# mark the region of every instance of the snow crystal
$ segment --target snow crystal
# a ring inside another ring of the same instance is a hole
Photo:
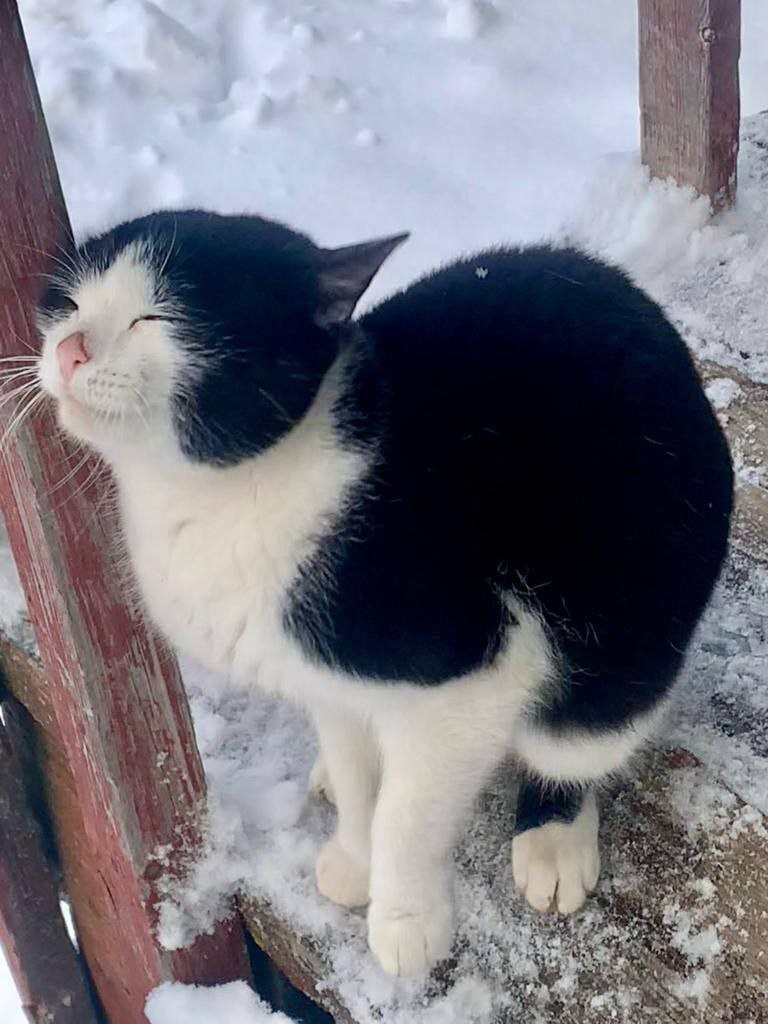
[[[705,877],[693,880],[691,886],[703,901],[709,901],[713,899],[717,889],[711,879]]]
[[[694,972],[688,977],[677,981],[674,986],[674,994],[680,998],[695,1000],[700,1004],[704,1004],[708,995],[710,987],[710,979],[706,970],[701,969]]]
[[[690,914],[686,911],[679,908],[666,908],[670,913],[665,913],[665,924],[674,923],[674,929],[671,936],[671,944],[693,962],[699,961],[710,964],[721,951],[721,945],[716,927],[713,923],[697,931],[695,930]]]
[[[738,383],[731,378],[727,377],[719,377],[710,381],[706,388],[706,393],[710,401],[716,410],[722,410],[728,407],[736,398],[742,394],[742,390]]]

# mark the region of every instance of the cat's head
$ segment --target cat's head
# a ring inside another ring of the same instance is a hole
[[[139,218],[83,243],[72,257],[58,264],[59,271],[39,306],[39,323],[43,344],[38,373],[44,389],[55,398],[61,427],[114,461],[127,448],[161,452],[194,461],[228,466],[265,449],[304,416],[335,357],[353,308],[384,260],[406,234],[336,250],[319,249],[310,239],[279,224],[256,217],[219,215],[200,211],[166,211]]]

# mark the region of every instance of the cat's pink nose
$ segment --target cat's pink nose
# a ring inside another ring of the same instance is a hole
[[[59,343],[57,350],[57,356],[61,375],[65,382],[69,382],[78,366],[87,363],[90,358],[85,346],[85,338],[83,332],[78,331],[71,334]]]

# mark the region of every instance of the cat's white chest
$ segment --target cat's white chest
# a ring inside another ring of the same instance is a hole
[[[262,651],[257,660],[264,658],[265,639],[272,636],[272,644],[280,634],[280,608],[299,559],[298,547],[288,544],[285,537],[280,538],[282,550],[277,551],[277,538],[263,535],[253,501],[245,491],[217,509],[213,500],[200,495],[196,503],[186,494],[184,502],[166,501],[163,507],[137,509],[128,501],[124,515],[129,552],[150,616],[175,645],[216,671],[234,675],[240,661],[247,660],[246,647]]]
[[[339,449],[331,433],[310,422],[300,427],[263,455],[230,469],[191,466],[171,473],[138,464],[119,472],[124,535],[148,614],[175,646],[212,669],[241,682],[255,683],[273,691],[291,692],[290,678],[306,668],[297,646],[284,632],[282,620],[286,598],[301,566],[339,513],[351,486],[365,468],[361,455]]]

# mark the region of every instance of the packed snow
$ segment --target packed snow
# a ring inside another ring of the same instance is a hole
[[[150,1024],[225,1024],[290,1024],[289,1018],[281,1013],[274,1012],[243,982],[235,982],[212,988],[174,983],[167,983],[155,989],[148,999],[145,1012]]]
[[[28,1024],[27,1019],[21,1008],[18,994],[15,989],[13,979],[5,958],[0,950],[0,1019],[6,1024]]]
[[[408,228],[412,238],[387,265],[365,301],[369,303],[453,255],[500,242],[571,240],[622,263],[661,301],[698,354],[768,383],[768,129],[763,118],[744,121],[738,207],[711,223],[706,202],[667,183],[649,180],[638,159],[636,0],[530,3],[517,0],[142,0],[19,0],[74,229],[79,237],[157,206],[203,205],[222,211],[248,210],[281,219],[332,246]],[[606,865],[599,891],[583,913],[565,922],[535,915],[510,896],[507,836],[512,783],[506,772],[489,791],[458,854],[460,925],[454,960],[428,981],[396,982],[384,977],[365,950],[363,918],[320,901],[313,886],[313,858],[333,819],[329,809],[304,797],[315,742],[300,711],[241,691],[189,664],[184,668],[212,797],[210,847],[185,890],[165,903],[160,934],[170,948],[210,925],[226,896],[235,891],[255,893],[314,939],[327,964],[326,978],[360,1022],[394,1024],[487,1024],[499,1013],[544,1024],[578,1008],[584,1021],[653,1019],[636,966],[637,943],[656,927],[669,983],[695,1020],[706,1020],[710,981],[738,937],[738,907],[728,921],[711,916],[720,881],[706,856],[762,829],[760,813],[768,813],[768,578],[760,568],[733,557],[684,674],[666,731],[664,746],[689,750],[697,761],[668,775],[671,840],[690,853],[692,879],[647,872],[641,841],[657,842],[636,809],[657,797],[638,783],[611,794],[604,833]],[[167,985],[153,994],[146,1010],[151,1024],[278,1021],[244,985],[209,991]],[[763,0],[743,0],[742,108],[746,116],[768,107],[768,8]],[[0,548],[0,621],[27,644],[31,640],[10,555]],[[725,374],[709,384],[712,403],[721,411],[738,397],[738,384]],[[0,1013],[5,1024],[24,1021],[11,999],[0,961]],[[653,884],[663,920],[644,917],[644,890]],[[636,910],[632,929],[611,910],[621,900]]]

